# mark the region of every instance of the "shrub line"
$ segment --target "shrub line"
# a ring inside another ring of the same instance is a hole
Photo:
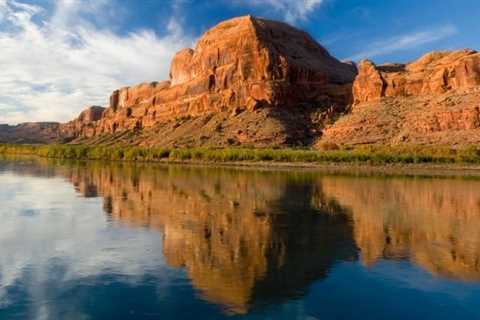
[[[469,146],[461,148],[421,146],[412,145],[384,146],[372,145],[330,150],[292,149],[266,149],[244,148],[178,148],[101,146],[71,145],[22,145],[0,144],[0,154],[33,155],[50,158],[85,160],[112,160],[135,161],[186,161],[190,160],[210,162],[238,162],[245,161],[256,162],[261,161],[284,162],[331,163],[347,163],[351,162],[375,164],[392,164],[396,163],[405,164],[425,163],[444,164],[465,163],[474,164],[480,164],[480,152],[476,146]]]

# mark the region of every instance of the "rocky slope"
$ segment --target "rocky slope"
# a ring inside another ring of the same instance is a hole
[[[171,63],[170,79],[166,81],[139,84],[114,91],[106,108],[89,107],[77,118],[65,124],[23,124],[16,127],[0,126],[0,141],[40,143],[63,142],[94,144],[115,144],[173,146],[223,146],[248,145],[260,147],[272,146],[319,146],[326,143],[345,144],[366,144],[370,143],[393,144],[403,143],[418,144],[470,144],[480,142],[480,54],[472,50],[451,51],[429,53],[413,63],[377,65],[367,60],[360,62],[358,70],[353,63],[343,63],[334,58],[308,34],[283,23],[247,16],[222,22],[205,33],[200,39],[194,49],[184,49],[177,53]]]

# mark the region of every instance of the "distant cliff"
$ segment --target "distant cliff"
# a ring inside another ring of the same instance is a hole
[[[60,124],[55,122],[30,122],[26,123],[22,123],[14,126],[4,124],[0,124],[0,143],[12,143],[33,144],[50,143],[58,141],[61,139],[59,130]]]

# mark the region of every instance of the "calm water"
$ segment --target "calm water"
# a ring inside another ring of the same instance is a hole
[[[0,160],[0,319],[216,319],[231,318],[266,319],[480,319],[480,180],[455,178],[383,177],[352,175],[331,175],[319,172],[290,172],[91,163],[55,163],[37,159]]]

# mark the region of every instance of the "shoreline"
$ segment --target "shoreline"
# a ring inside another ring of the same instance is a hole
[[[405,176],[465,176],[480,177],[480,165],[450,164],[448,165],[440,164],[373,164],[352,162],[332,163],[291,162],[257,161],[231,161],[225,162],[203,161],[197,161],[191,160],[187,161],[165,160],[164,161],[150,162],[146,161],[142,162],[135,161],[134,163],[151,164],[176,165],[198,167],[216,167],[235,168],[249,170],[290,170],[313,171],[323,171],[331,173],[346,173],[398,175]]]
[[[177,165],[197,167],[214,167],[235,168],[249,170],[290,170],[313,171],[322,171],[330,173],[343,173],[367,175],[380,175],[421,176],[436,176],[440,177],[457,176],[480,177],[480,163],[448,162],[444,163],[428,162],[414,163],[392,162],[387,163],[366,161],[328,161],[299,161],[277,160],[249,160],[251,159],[233,161],[229,160],[185,159],[170,158],[170,155],[155,159],[128,159],[79,157],[57,156],[37,151],[50,146],[14,146],[15,150],[22,152],[13,152],[0,143],[0,156],[35,158],[50,160],[92,162],[119,163],[128,163],[138,165]],[[307,152],[330,153],[333,151],[321,151],[306,150]],[[215,149],[215,152],[221,152],[227,149]],[[272,152],[282,152],[286,149],[279,149]],[[71,149],[67,145],[60,148]],[[251,149],[255,151],[262,151],[262,149]],[[303,152],[299,150],[294,152]]]

